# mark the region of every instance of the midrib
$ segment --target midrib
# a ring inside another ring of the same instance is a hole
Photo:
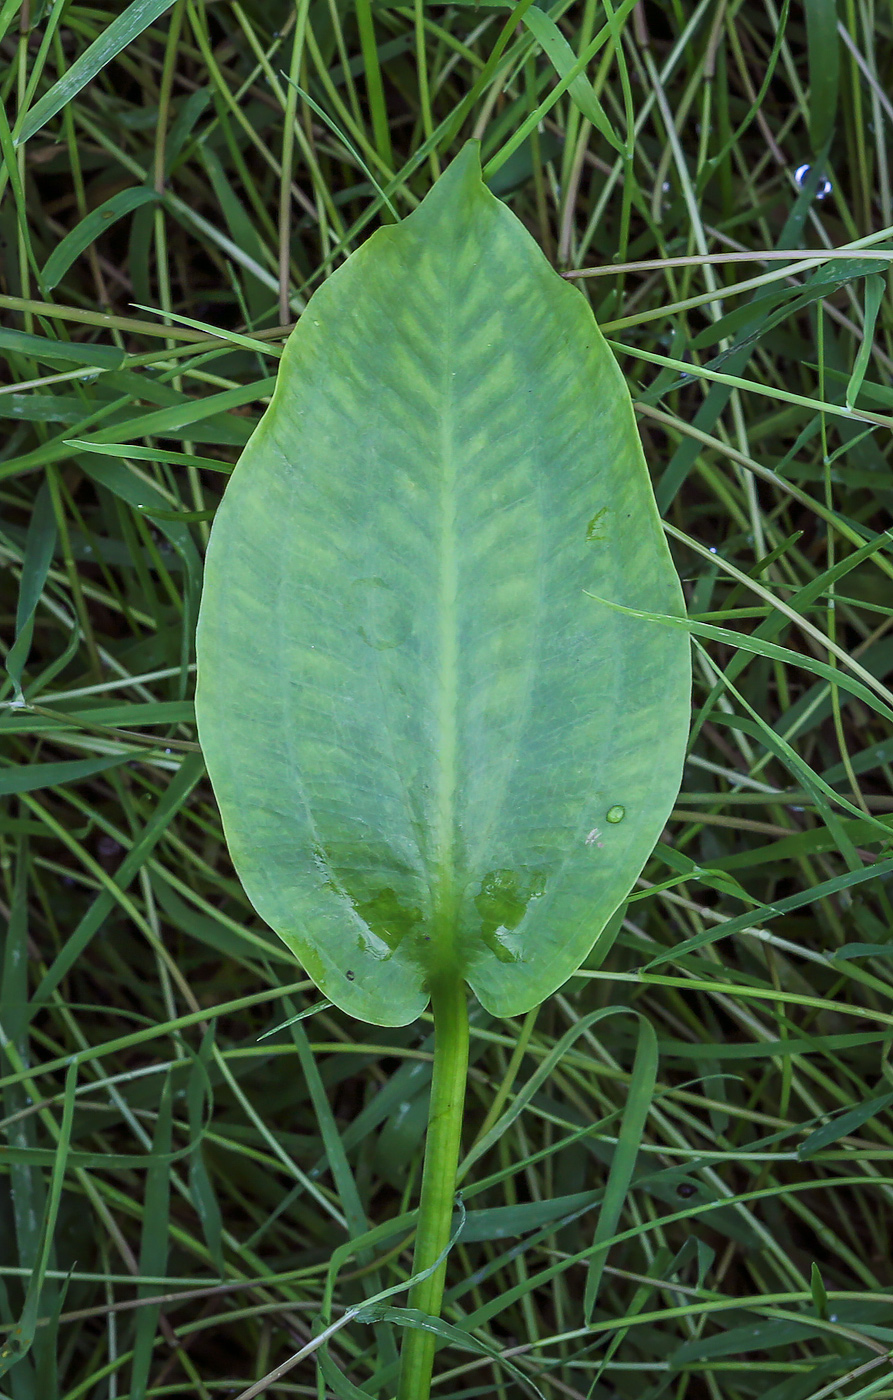
[[[437,799],[435,855],[436,859],[435,916],[440,940],[451,940],[455,925],[455,816],[457,753],[458,645],[458,577],[456,511],[456,467],[453,438],[453,411],[454,379],[451,369],[454,345],[451,309],[448,304],[443,380],[443,405],[440,424],[440,467],[438,590],[438,652],[439,658],[436,774]]]

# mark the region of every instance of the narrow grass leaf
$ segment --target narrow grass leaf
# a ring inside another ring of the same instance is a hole
[[[166,463],[173,465],[198,468],[228,474],[232,472],[232,464],[191,453],[183,453],[160,447],[149,447],[132,443],[102,443],[73,438],[65,440],[65,445],[71,447],[114,458],[129,458],[133,460]]]
[[[13,644],[7,654],[5,668],[12,681],[16,698],[23,699],[21,679],[31,646],[36,612],[54,555],[57,533],[55,514],[49,483],[44,482],[37,494],[28,528],[23,556]]]
[[[876,680],[876,691],[843,670],[828,665],[805,653],[796,652],[755,636],[696,621],[690,617],[683,618],[670,615],[648,614],[642,611],[627,608],[591,593],[586,595],[605,606],[647,620],[686,631],[692,634],[731,646],[739,650],[762,656],[807,670],[861,699],[878,713],[893,723],[893,708],[883,701],[877,692],[887,693],[881,682]]]
[[[846,391],[846,404],[849,409],[853,408],[860,392],[871,357],[875,330],[878,314],[887,286],[886,279],[878,274],[865,278],[865,295],[863,333],[861,342]]]
[[[367,1322],[377,1319],[387,1321],[397,1326],[413,1328],[431,1333],[442,1341],[464,1351],[487,1357],[513,1377],[525,1391],[540,1400],[545,1400],[543,1393],[529,1377],[496,1347],[481,1340],[468,1332],[418,1310],[409,1308],[362,1309],[357,1315],[358,1321]],[[357,1391],[356,1396],[362,1396],[363,1392]]]
[[[195,125],[212,99],[212,90],[210,86],[204,86],[193,92],[183,101],[169,130],[165,147],[165,176],[169,177],[174,169],[180,162],[181,153]],[[203,145],[198,148],[203,151]]]
[[[323,1141],[328,1168],[331,1172],[351,1237],[355,1239],[368,1230],[368,1224],[351,1167],[348,1161],[339,1129],[329,1104],[319,1070],[304,1029],[295,1015],[288,1022]],[[294,1009],[288,999],[284,999],[284,1006]],[[364,1262],[366,1257],[362,1253],[357,1256]]]
[[[698,1338],[675,1349],[672,1354],[672,1364],[676,1367],[701,1364],[708,1359],[765,1351],[778,1347],[791,1347],[829,1329],[819,1320],[812,1321],[804,1316],[803,1321],[759,1317],[749,1324],[729,1329],[716,1335]]]
[[[382,188],[357,150],[344,133],[323,108],[291,77],[284,72],[280,75],[294,88],[304,102],[306,102],[349,152],[358,166],[362,170],[380,198],[396,221],[400,222],[400,215],[386,191]]]
[[[866,957],[874,957],[889,958],[893,957],[893,940],[889,943],[847,943],[836,949],[831,955],[834,959],[845,960]]]
[[[125,891],[166,831],[204,772],[204,764],[200,755],[190,755],[184,759],[178,771],[169,784],[150,819],[134,838],[132,845],[115,874],[115,883]],[[34,1012],[58,985],[84,951],[115,905],[114,897],[105,890],[96,897],[90,909],[80,921],[42,978],[34,997]]]
[[[50,1259],[65,1174],[67,1168],[74,1111],[77,1080],[77,1064],[70,1063],[66,1073],[61,1123],[52,1159],[50,1184],[42,1229],[42,1244],[34,1269],[30,1277],[20,1321],[0,1351],[0,1376],[4,1376],[30,1348],[36,1331],[45,1276]],[[10,1340],[16,1340],[16,1350],[9,1352]]]
[[[771,53],[768,58],[761,66],[759,91],[749,95],[749,106],[734,131],[726,136],[719,151],[704,162],[697,182],[699,193],[703,191],[713,174],[731,152],[737,149],[749,125],[763,108],[764,101],[774,79],[777,65],[787,36],[787,23],[791,0],[783,1],[773,26],[775,31]]]
[[[99,37],[83,52],[57,81],[16,124],[14,139],[16,145],[20,145],[28,140],[75,98],[78,93],[129,44],[170,8],[175,0],[134,0],[131,4],[105,27]]]
[[[211,337],[252,351],[263,356],[281,359],[282,351],[280,346],[237,332],[223,328],[174,312],[160,310],[151,306],[133,302],[135,308],[157,316],[162,316],[176,324],[205,332]]]
[[[13,1262],[29,1271],[35,1269],[40,1254],[41,1224],[46,1208],[45,1168],[27,1159],[38,1140],[35,1118],[26,1112],[28,1101],[23,1085],[10,1083],[3,1091],[3,1108],[7,1123],[2,1153],[8,1172],[8,1224],[5,1233],[4,1264]],[[17,839],[11,904],[3,946],[1,1006],[2,1010],[2,1040],[12,1040],[24,1065],[30,1061],[26,1012],[29,988],[29,945],[31,941],[28,900],[31,855],[28,836]],[[54,1286],[50,1283],[43,1296],[45,1306],[52,1306]]]
[[[734,334],[741,337],[741,343],[754,344],[786,320],[794,317],[813,304],[826,298],[842,286],[859,278],[865,278],[867,283],[873,282],[881,269],[876,260],[831,261],[813,273],[805,284],[781,289],[733,310],[697,334],[690,343],[692,349],[705,348]],[[721,361],[717,359],[713,364],[718,365]]]
[[[81,341],[70,342],[5,328],[0,328],[0,350],[25,355],[45,364],[72,363],[106,369],[117,369],[124,363],[125,353],[113,345],[99,345]]]
[[[184,601],[187,614],[191,614],[196,607],[201,585],[201,563],[197,549],[186,524],[177,519],[167,520],[169,503],[157,488],[119,461],[113,461],[100,456],[98,461],[88,449],[76,459],[86,474],[96,483],[132,506],[140,513],[150,510],[159,511],[159,529],[167,538],[182,560],[185,568],[187,585]],[[161,416],[174,411],[162,410]]]
[[[825,1320],[828,1320],[828,1297],[819,1267],[814,1260],[811,1265],[810,1284],[814,1304],[818,1316]]]
[[[251,385],[226,390],[197,399],[188,399],[179,406],[138,415],[127,424],[117,424],[96,434],[95,441],[100,444],[111,440],[111,435],[141,437],[155,436],[182,438],[186,435],[182,429],[190,428],[189,437],[204,441],[215,441],[213,434],[214,421],[223,414],[230,431],[236,430],[244,443],[256,424],[244,418],[234,418],[231,411],[257,401],[271,392],[275,385],[275,377],[270,377]],[[82,445],[89,449],[94,439],[85,439]],[[203,424],[205,429],[205,436],[196,431]]]
[[[560,1063],[563,1057],[579,1037],[605,1018],[616,1015],[637,1015],[625,1007],[601,1007],[583,1016],[557,1041],[543,1058],[529,1079],[513,1097],[511,1104],[487,1133],[480,1137],[463,1159],[460,1170],[460,1177],[464,1177],[475,1162],[494,1147],[533,1099],[535,1095]]]
[[[158,202],[159,196],[153,187],[139,186],[115,194],[90,212],[57,244],[45,262],[41,276],[44,289],[47,293],[55,287],[78,257],[97,240],[108,227],[127,214],[144,205]]]
[[[14,17],[21,11],[21,0],[6,0],[0,9],[0,37],[4,37]]]
[[[138,507],[143,515],[160,522],[178,522],[184,525],[207,522],[212,520],[216,513],[216,507],[200,510],[191,511],[187,510],[172,510],[160,509],[147,506]]]
[[[245,208],[236,193],[222,161],[216,151],[204,141],[199,144],[197,152],[222,210],[233,242],[244,250],[247,261],[257,266],[262,266],[266,258],[264,245],[257,226],[257,221]],[[249,311],[255,321],[262,319],[268,312],[272,302],[269,286],[254,275],[246,265],[245,293]],[[265,354],[272,353],[268,347]]]
[[[172,1143],[172,1094],[170,1077],[166,1076],[162,1087],[152,1144],[154,1160],[147,1170],[143,1202],[140,1256],[140,1276],[163,1277],[166,1271],[169,1245],[170,1183],[169,1157]],[[135,1332],[129,1400],[145,1400],[161,1308],[160,1303],[147,1303],[139,1309]],[[140,1298],[150,1298],[155,1290],[151,1284],[141,1283],[137,1291]]]
[[[76,699],[72,711],[46,707],[26,702],[25,707],[9,705],[0,723],[0,733],[20,733],[50,731],[60,728],[88,728],[114,732],[117,726],[128,724],[144,727],[194,723],[194,707],[192,701],[155,701],[92,705],[85,708]],[[66,699],[59,695],[57,702],[64,705]]]
[[[102,758],[44,763],[33,762],[21,765],[11,764],[0,768],[0,796],[4,796],[60,786],[68,783],[77,782],[131,761],[133,757],[132,751]]]
[[[632,1180],[646,1122],[653,1103],[658,1064],[657,1038],[651,1023],[640,1016],[636,1050],[626,1103],[593,1241],[596,1248],[589,1262],[584,1298],[584,1316],[589,1322],[595,1308],[607,1258],[607,1242],[615,1235],[623,1206]]]
[[[838,16],[837,0],[808,0],[804,7],[806,24],[808,68],[809,74],[809,121],[810,139],[813,152],[817,155],[830,139],[835,128],[838,100],[840,43],[837,32]]]
[[[487,1242],[517,1238],[545,1225],[562,1222],[592,1208],[604,1197],[604,1187],[592,1190],[565,1195],[559,1195],[545,1201],[521,1203],[515,1205],[468,1211],[462,1238],[464,1245],[474,1242]]]
[[[173,927],[179,929],[186,938],[196,940],[224,957],[237,959],[244,963],[248,959],[262,958],[277,963],[290,962],[289,954],[267,929],[255,930],[231,918],[225,913],[202,901],[200,905],[181,899],[165,877],[168,872],[156,869],[151,872],[152,887],[159,904]],[[196,897],[192,891],[188,891],[194,901]]]
[[[836,1141],[855,1132],[872,1118],[882,1113],[893,1104],[893,1093],[888,1093],[867,1100],[847,1111],[835,1116],[827,1123],[813,1131],[798,1148],[797,1156],[801,1160],[806,1160]]]
[[[704,930],[652,959],[643,968],[644,974],[668,962],[683,958],[689,953],[746,929],[767,923],[772,919],[827,898],[831,898],[842,890],[851,889],[872,879],[888,877],[893,871],[893,859],[888,859],[858,870],[846,872],[767,905],[761,906],[758,911],[751,911]]]
[[[625,154],[625,145],[617,135],[585,72],[579,71],[579,59],[555,22],[545,10],[533,5],[522,15],[522,22],[534,36],[562,80],[572,75],[566,91],[584,118],[592,124],[618,153]]]
[[[187,1110],[190,1136],[194,1145],[190,1153],[188,1178],[190,1195],[201,1224],[203,1235],[214,1263],[222,1279],[225,1275],[225,1263],[223,1253],[223,1223],[221,1211],[202,1151],[202,1139],[213,1115],[213,1091],[208,1067],[213,1055],[216,1025],[212,1022],[203,1036],[198,1052],[194,1057],[186,1089]]]

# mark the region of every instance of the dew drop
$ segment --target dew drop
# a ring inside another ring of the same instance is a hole
[[[794,180],[799,189],[803,188],[810,173],[811,167],[809,163],[804,163],[797,168],[794,174]],[[823,200],[833,191],[833,185],[827,177],[822,177],[819,182],[815,197],[819,201]]]
[[[606,815],[606,819],[609,823],[616,824],[621,822],[624,818],[626,814],[625,809],[622,805],[615,805],[610,808]]]

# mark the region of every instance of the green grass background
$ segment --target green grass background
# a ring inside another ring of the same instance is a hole
[[[488,180],[589,299],[628,376],[661,509],[695,620],[695,718],[683,789],[664,838],[631,896],[613,955],[517,1024],[473,1013],[466,1127],[465,1227],[451,1255],[435,1395],[807,1400],[893,1394],[891,775],[893,327],[890,311],[893,7],[870,0],[672,0],[668,3],[377,4],[366,0],[135,0],[133,4],[0,3],[2,73],[0,585],[8,678],[1,693],[2,1138],[0,1142],[0,1394],[18,1400],[391,1395],[400,1322],[362,1306],[407,1278],[431,1061],[430,1021],[383,1032],[324,1009],[277,1031],[319,997],[249,906],[231,868],[194,734],[193,637],[203,546],[229,470],[268,400],[282,344],[311,291],[382,220],[409,212],[468,135],[480,137]],[[631,1013],[590,1020],[603,1007],[629,1008],[655,1027],[660,1057],[641,1150],[591,1318],[583,1299],[600,1203],[631,1081],[638,1023]]]

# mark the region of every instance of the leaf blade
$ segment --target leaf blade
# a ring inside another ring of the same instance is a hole
[[[676,631],[587,611],[584,589],[602,579],[629,601],[661,598],[669,613],[682,612],[681,594],[656,511],[625,385],[582,296],[556,276],[518,220],[485,189],[471,142],[413,215],[376,233],[314,296],[286,348],[271,405],[234,472],[212,530],[198,635],[197,721],[232,854],[249,897],[333,1003],[376,1024],[405,1024],[425,1008],[428,978],[458,967],[486,1008],[499,1016],[526,1011],[567,979],[625,895],[657,840],[678,788],[688,718],[689,648]]]

